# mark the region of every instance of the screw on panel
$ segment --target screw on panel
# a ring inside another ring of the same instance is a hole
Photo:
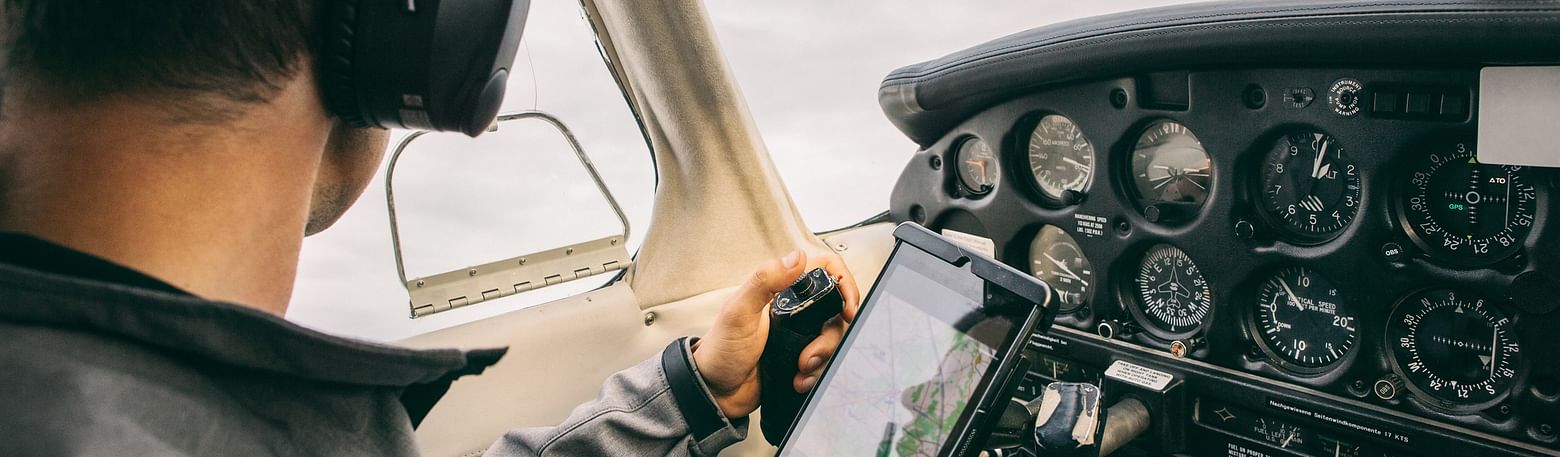
[[[1238,220],[1234,226],[1234,232],[1237,237],[1244,239],[1252,239],[1255,235],[1255,225],[1246,220]]]
[[[1115,230],[1118,236],[1125,236],[1131,233],[1131,226],[1129,222],[1125,220],[1118,220],[1115,226]]]
[[[1247,108],[1254,110],[1264,108],[1266,101],[1266,94],[1262,87],[1257,85],[1249,85],[1245,90],[1242,97],[1244,103]]]
[[[518,262],[519,265],[524,265],[528,262],[527,258],[520,258]]]
[[[917,204],[910,207],[910,217],[913,222],[924,225],[926,221],[926,213],[924,207]]]
[[[1110,96],[1110,104],[1117,109],[1124,109],[1127,105],[1129,99],[1127,94],[1124,89],[1116,88],[1111,91]]]
[[[476,276],[478,272],[477,271],[476,269],[470,269],[468,272],[468,276]]]
[[[644,316],[644,326],[651,326],[655,322],[657,318],[657,314],[654,312],[647,312]]]
[[[566,249],[566,255],[572,255],[574,251],[574,248],[571,247]]]
[[[416,287],[420,288],[425,286],[425,281],[423,280],[418,280],[416,283]]]
[[[930,157],[929,162],[930,167],[934,170],[940,170],[942,166],[942,160],[940,156],[934,155]]]
[[[848,250],[848,245],[844,243],[839,243],[835,245],[836,251],[842,252]]]
[[[1158,205],[1151,205],[1144,208],[1144,216],[1147,221],[1156,223],[1161,222],[1164,218],[1163,209]]]

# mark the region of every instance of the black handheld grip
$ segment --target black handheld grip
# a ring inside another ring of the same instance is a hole
[[[828,320],[839,314],[843,307],[843,300],[834,281],[825,270],[818,268],[807,273],[788,289],[779,294],[771,305],[771,319],[768,339],[759,363],[761,419],[760,428],[766,440],[776,446],[782,443],[806,396],[795,391],[793,381],[798,371],[798,362],[803,349],[817,337]]]

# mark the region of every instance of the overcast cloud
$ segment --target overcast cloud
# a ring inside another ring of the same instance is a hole
[[[1178,2],[1161,0],[1071,1],[861,1],[797,0],[781,2],[708,2],[717,33],[775,163],[811,229],[818,231],[849,225],[886,209],[891,186],[915,146],[886,121],[876,103],[877,86],[889,71],[1037,26],[1095,15]],[[622,228],[558,134],[534,122],[504,127],[475,141],[456,135],[428,135],[415,141],[396,167],[395,194],[409,277],[423,276],[614,234]],[[504,110],[540,109],[561,117],[583,144],[632,222],[631,250],[649,222],[654,186],[652,161],[640,133],[595,49],[593,38],[574,1],[535,0]],[[394,340],[548,301],[599,286],[602,280],[585,280],[414,320],[407,319],[407,293],[397,279],[388,226],[382,170],[358,204],[331,230],[306,240],[289,319],[330,332],[376,340]]]

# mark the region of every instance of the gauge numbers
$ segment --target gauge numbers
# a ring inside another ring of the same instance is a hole
[[[1074,122],[1065,116],[1052,114],[1042,117],[1029,137],[1027,147],[1030,164],[1036,184],[1044,196],[1056,201],[1074,203],[1075,197],[1068,192],[1082,192],[1092,179],[1095,150],[1093,146]]]
[[[1433,406],[1454,411],[1480,410],[1502,400],[1516,380],[1520,349],[1510,320],[1491,303],[1478,296],[1443,288],[1425,290],[1409,295],[1397,304],[1390,315],[1385,342],[1391,351],[1395,369],[1416,394]]]
[[[1087,304],[1091,295],[1095,276],[1090,263],[1074,239],[1068,233],[1057,227],[1048,225],[1040,230],[1030,247],[1031,266],[1030,272],[1057,290],[1061,299],[1060,313],[1072,313]]]
[[[1135,279],[1137,305],[1148,327],[1173,335],[1187,335],[1200,329],[1212,309],[1212,299],[1210,286],[1197,265],[1181,249],[1168,245],[1158,245],[1149,249],[1141,262],[1138,275]]]
[[[1196,136],[1182,124],[1171,121],[1159,121],[1150,125],[1138,138],[1131,156],[1132,171],[1138,203],[1151,221],[1170,220],[1188,217],[1202,206],[1208,195],[1213,182],[1211,159]]]
[[[991,191],[997,184],[1000,172],[995,153],[989,145],[979,138],[971,137],[961,142],[957,148],[954,155],[957,165],[957,176],[962,188],[971,195],[983,195]]]
[[[1474,150],[1465,143],[1457,143],[1431,153],[1409,178],[1404,224],[1418,244],[1440,260],[1460,266],[1477,266],[1490,264],[1508,257],[1520,250],[1525,238],[1534,227],[1538,196],[1534,186],[1526,179],[1524,167],[1491,165],[1478,163]]]
[[[1261,190],[1265,198],[1263,208],[1274,223],[1290,235],[1296,241],[1303,243],[1316,243],[1332,239],[1353,221],[1360,205],[1361,181],[1357,165],[1345,155],[1343,146],[1332,137],[1320,132],[1308,131],[1293,132],[1281,138],[1267,156],[1261,171]]]
[[[1260,284],[1257,299],[1257,309],[1253,314],[1256,333],[1263,348],[1283,367],[1305,372],[1313,372],[1342,360],[1356,344],[1359,334],[1354,313],[1334,283],[1311,269],[1300,267],[1290,267],[1277,272]]]
[[[1274,419],[1259,417],[1254,420],[1251,430],[1252,434],[1260,438],[1267,443],[1282,449],[1296,449],[1305,447],[1307,434],[1298,426]]]

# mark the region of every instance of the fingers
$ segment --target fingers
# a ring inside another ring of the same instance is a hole
[[[766,262],[753,272],[749,279],[740,286],[733,296],[731,304],[749,311],[758,311],[763,309],[777,294],[791,285],[803,272],[807,263],[807,255],[798,249],[782,258]]]
[[[793,386],[798,393],[804,393],[812,389],[821,375],[828,362],[833,356],[843,337],[847,324],[839,318],[829,320],[816,338],[803,349],[798,359],[798,373],[793,381]]]
[[[846,323],[853,322],[860,307],[861,294],[855,279],[842,258],[834,254],[820,256],[815,258],[813,263],[824,268],[830,275],[835,277],[844,302],[842,313]]]

